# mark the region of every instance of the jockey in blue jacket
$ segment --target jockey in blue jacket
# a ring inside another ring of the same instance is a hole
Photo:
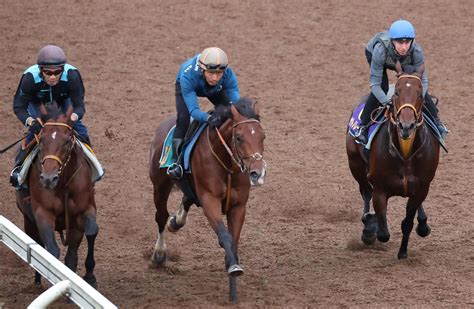
[[[221,49],[217,47],[210,47],[203,50],[202,52],[187,60],[182,64],[176,77],[175,88],[176,105],[177,113],[176,127],[174,131],[172,140],[173,162],[177,161],[179,151],[190,123],[190,116],[194,119],[202,123],[207,122],[211,128],[218,127],[222,121],[212,114],[201,111],[198,102],[198,97],[207,97],[213,105],[228,105],[238,100],[240,96],[236,75],[228,65],[228,58],[225,52]],[[176,178],[180,178],[183,173],[182,167],[178,164],[172,164],[167,172]]]
[[[366,57],[370,67],[370,79],[371,91],[361,116],[361,124],[358,136],[357,141],[365,145],[368,140],[368,128],[370,124],[371,113],[380,105],[385,106],[390,103],[390,99],[387,95],[389,88],[389,83],[387,73],[387,69],[395,70],[395,65],[398,60],[402,66],[412,66],[415,70],[424,63],[424,56],[421,46],[415,42],[415,30],[413,26],[409,21],[403,20],[398,20],[393,23],[388,31],[381,32],[375,35],[368,43],[365,50]],[[431,115],[443,138],[449,131],[439,118],[438,114],[438,110],[433,101],[432,97],[427,93],[428,80],[426,69],[422,76],[422,80],[423,96],[425,100],[425,107]]]
[[[60,47],[53,45],[46,45],[39,52],[37,59],[37,63],[25,70],[22,76],[13,101],[13,110],[20,122],[25,125],[28,129],[26,140],[26,144],[33,140],[35,134],[39,134],[43,126],[36,119],[41,116],[39,109],[39,105],[55,101],[59,108],[65,112],[71,104],[73,107],[73,112],[70,119],[74,122],[73,128],[76,132],[76,136],[82,141],[90,145],[90,141],[87,129],[83,124],[81,120],[85,112],[84,95],[85,91],[80,73],[75,67],[67,63],[66,55]],[[10,181],[14,187],[18,187],[18,173],[22,163],[27,156],[28,150],[21,147],[15,160],[15,166],[11,174]]]

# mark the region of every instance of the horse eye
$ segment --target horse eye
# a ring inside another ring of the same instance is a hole
[[[242,137],[239,135],[237,135],[236,134],[235,139],[238,144],[241,144],[243,141]]]

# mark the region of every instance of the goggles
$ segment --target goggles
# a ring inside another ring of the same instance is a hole
[[[47,69],[43,68],[45,69],[41,69],[41,72],[46,75],[49,76],[53,76],[51,75],[57,76],[61,74],[62,74],[63,70],[64,69],[59,69],[53,70]]]
[[[199,61],[199,62],[203,69],[213,71],[224,71],[227,67],[227,65],[219,64],[204,64],[203,62]]]

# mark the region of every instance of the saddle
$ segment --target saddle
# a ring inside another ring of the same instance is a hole
[[[185,173],[191,173],[190,160],[192,151],[198,138],[204,129],[207,125],[207,123],[201,123],[197,121],[193,120],[190,125],[185,136],[185,137],[178,160],[181,163]],[[173,157],[171,142],[175,126],[173,126],[169,131],[164,142],[161,155],[159,160],[160,168],[166,168],[166,169],[174,163],[172,159]]]

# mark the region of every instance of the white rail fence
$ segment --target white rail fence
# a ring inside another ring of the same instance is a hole
[[[82,308],[117,308],[117,307],[75,273],[58,260],[15,225],[7,219],[0,215],[0,240],[51,283],[54,285],[38,297],[28,308],[44,308],[62,295],[66,295],[76,304]]]

